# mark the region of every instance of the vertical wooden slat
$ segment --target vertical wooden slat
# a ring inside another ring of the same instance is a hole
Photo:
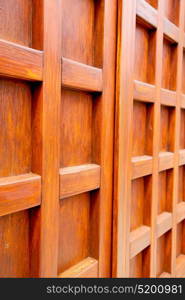
[[[38,87],[35,94],[33,113],[33,170],[42,176],[42,202],[40,210],[34,213],[33,220],[33,241],[32,261],[37,260],[37,271],[34,265],[34,276],[45,277],[57,277],[58,241],[58,232],[59,226],[58,222],[59,204],[59,133],[61,90],[61,0],[44,0],[37,3],[39,9],[43,9],[43,24],[35,11],[35,15],[37,22],[37,26],[41,25],[40,30],[43,26],[43,49],[44,53],[43,64],[43,81],[42,86]],[[34,38],[35,46],[40,47],[42,35],[38,33],[38,36]]]
[[[91,232],[92,236],[91,241],[92,256],[99,259],[99,277],[111,277],[111,241],[112,219],[112,183],[113,161],[113,144],[114,122],[114,95],[115,75],[116,53],[116,23],[117,1],[108,0],[106,1],[102,1],[96,2],[96,11],[95,44],[95,57],[94,62],[96,66],[101,67],[102,65],[103,75],[103,90],[102,94],[96,97],[93,110],[94,115],[93,124],[93,161],[101,165],[101,184],[100,189],[94,196],[92,206],[92,217]],[[99,227],[97,236],[97,216]]]
[[[122,277],[129,277],[129,238],[130,228],[131,182],[131,143],[130,132],[132,132],[132,117],[133,95],[133,78],[134,59],[129,59],[134,57],[135,49],[134,45],[136,16],[136,1],[118,0],[118,14],[119,12],[118,21],[119,25],[118,48],[117,82],[116,109],[116,134],[115,138],[116,142],[115,155],[114,153],[115,161],[115,178],[114,187],[115,185],[114,197],[115,205],[114,209],[115,218],[114,231],[114,240],[113,244],[114,246],[113,253],[114,259],[113,272],[113,276]]]
[[[173,213],[172,236],[172,250],[171,265],[171,269],[172,277],[175,277],[176,269],[177,239],[177,206],[179,194],[179,159],[180,137],[180,133],[181,103],[182,80],[183,54],[184,32],[184,20],[185,6],[185,2],[182,0],[180,0],[180,14],[179,29],[180,27],[179,34],[178,56],[177,71],[177,98],[176,113],[175,136],[175,148],[174,171],[174,181],[173,204]]]
[[[157,239],[156,232],[158,208],[158,197],[159,173],[158,175],[159,169],[158,165],[159,161],[159,155],[160,147],[159,149],[160,137],[160,99],[161,91],[162,69],[162,62],[163,40],[163,18],[162,20],[163,4],[160,0],[158,10],[158,25],[157,30],[156,53],[156,97],[154,111],[154,128],[153,151],[153,172],[152,195],[152,201],[151,224],[152,229],[151,232],[151,250],[150,273],[150,277],[156,277],[157,255]]]

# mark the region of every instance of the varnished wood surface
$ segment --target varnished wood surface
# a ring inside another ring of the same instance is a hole
[[[0,123],[1,127],[0,146],[0,243],[0,276],[13,277],[54,277],[71,275],[69,277],[111,277],[112,209],[113,141],[114,129],[114,107],[116,46],[117,0],[86,0],[8,0],[0,1],[0,73],[1,77],[0,92]]]
[[[185,157],[184,150],[185,146],[184,141],[185,134],[184,113],[185,104],[184,97],[184,27],[185,1],[181,0],[145,0],[133,1],[119,0],[118,30],[118,46],[116,118],[114,187],[114,233],[113,256],[113,276],[123,277],[178,277],[184,275],[184,256],[185,252],[184,239],[184,200],[184,171]],[[134,60],[129,60],[130,56],[134,57]]]
[[[100,174],[101,170],[99,165],[93,164],[88,164],[86,165],[82,165],[74,167],[68,167],[60,169],[60,197],[61,199],[94,190],[100,188]]]
[[[1,39],[0,40],[0,75],[14,78],[18,78],[26,80],[40,81],[42,80],[43,56],[42,52],[37,50],[32,49],[27,47],[21,46],[17,44],[5,41]]]
[[[27,209],[37,206],[41,204],[41,180],[40,176],[31,173],[29,174],[21,175],[9,177],[0,178],[0,216],[6,215]]]

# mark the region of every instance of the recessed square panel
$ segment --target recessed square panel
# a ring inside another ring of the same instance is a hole
[[[174,150],[174,143],[175,125],[175,108],[161,105],[161,119],[160,126],[161,124],[160,137],[161,135],[160,141],[161,139],[160,146],[160,151],[171,152],[175,151]]]
[[[157,277],[159,277],[164,273],[171,273],[171,263],[172,245],[172,234],[171,230],[167,232],[157,240]]]
[[[180,4],[180,0],[164,0],[163,3],[164,1],[164,6],[165,14],[166,18],[167,18],[173,23],[178,26],[179,24],[179,14]]]
[[[136,101],[134,101],[133,112],[133,139],[132,156],[151,155],[152,155],[153,149],[153,104]]]
[[[162,83],[162,87],[166,89],[175,91],[177,87],[177,44],[169,40],[165,37],[164,36],[163,45],[163,64]]]
[[[132,196],[131,205],[131,231],[143,225],[151,226],[151,208],[152,188],[152,177],[153,176],[149,175],[132,181],[132,191],[131,198]]]
[[[136,80],[142,81],[148,83],[154,84],[155,80],[155,75],[156,43],[156,31],[154,28],[150,28],[140,23],[137,19],[136,28],[135,49],[135,71],[134,76]]]

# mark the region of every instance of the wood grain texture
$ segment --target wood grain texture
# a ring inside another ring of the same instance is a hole
[[[63,272],[72,267],[84,259],[89,256],[89,237],[90,233],[91,213],[91,201],[90,197],[88,193],[82,193],[84,194],[74,196],[60,201],[60,223],[59,225],[62,230],[59,231],[59,246],[58,269],[58,274]],[[69,240],[71,242],[65,242]]]
[[[35,87],[34,94],[34,100],[32,112],[32,134],[33,140],[32,163],[32,171],[42,176],[42,203],[40,208],[32,216],[32,237],[31,268],[32,276],[37,277],[57,277],[58,261],[58,245],[59,217],[59,170],[60,128],[59,126],[60,122],[61,88],[61,32],[62,28],[61,15],[61,1],[57,0],[53,1],[47,0],[42,1],[36,1],[36,7],[41,7],[42,9],[35,10],[35,19],[38,25],[34,27],[33,34],[36,35],[34,39],[34,47],[39,48],[42,46],[44,52],[43,63],[43,84]],[[42,32],[37,36],[35,30]]]
[[[0,178],[0,216],[2,216],[20,211],[34,207],[40,205],[41,201],[41,180],[40,176],[31,173],[29,174],[21,175],[9,177]]]
[[[144,249],[150,245],[150,227],[146,226],[142,226],[140,227],[139,227],[130,233],[130,259],[134,257],[139,253],[144,250]]]
[[[122,277],[172,277],[185,272],[183,262],[178,262],[178,257],[185,254],[184,237],[185,228],[184,217],[184,173],[185,157],[184,153],[185,121],[184,81],[184,66],[185,58],[184,45],[185,1],[162,0],[129,1],[119,0],[118,27],[118,53],[116,119],[115,144],[115,163],[114,220],[113,276]],[[132,250],[128,247],[130,237],[133,242]],[[134,63],[130,60],[130,56],[134,57]]]
[[[102,70],[99,68],[97,68],[71,60],[63,57],[62,60],[62,85],[65,87],[73,89],[89,91],[94,92],[101,92],[103,87]]]
[[[165,89],[161,89],[161,104],[163,105],[170,106],[174,106],[172,107],[176,106],[177,98],[176,92],[167,90]]]
[[[163,235],[172,228],[172,214],[168,212],[164,212],[160,214],[159,214],[157,218],[157,236],[158,238]]]
[[[41,81],[42,79],[43,57],[43,55],[41,51],[36,50],[23,46],[0,39],[0,74],[1,76],[17,78],[26,80],[37,81]]]
[[[60,197],[61,199],[79,194],[100,188],[100,166],[93,164],[88,164],[86,165],[82,165],[73,167],[69,167],[60,169]]]
[[[69,197],[61,201],[60,217],[58,271],[60,273],[65,271],[89,256],[98,261],[98,277],[110,277],[111,269],[111,260],[112,182],[113,148],[114,101],[115,62],[116,34],[116,16],[117,10],[116,1],[71,0],[62,2],[62,75],[61,116],[60,169],[64,171],[74,170],[73,174],[63,174],[60,187],[63,191],[67,188]],[[97,169],[77,172],[84,165],[97,165],[101,167],[101,172]],[[67,245],[65,241],[71,239],[71,244]]]
[[[168,20],[166,19],[164,19],[164,33],[169,40],[170,38],[170,41],[174,42],[178,42],[179,40],[179,29],[172,23]]]
[[[146,102],[148,103],[149,102],[154,103],[155,101],[155,87],[152,85],[135,80],[134,83],[134,99]]]
[[[147,2],[142,0],[137,0],[137,6],[136,8],[137,16],[142,19],[142,21],[147,23],[151,25],[153,26],[151,27],[157,27],[157,11],[151,6],[149,6]]]
[[[113,261],[113,277],[129,277],[130,273],[130,251],[129,247],[130,229],[131,199],[131,178],[132,174],[130,166],[132,146],[131,140],[128,134],[132,131],[133,105],[133,95],[134,65],[133,60],[128,59],[125,54],[127,51],[133,58],[135,51],[135,35],[136,13],[136,1],[120,1],[118,3],[118,38],[117,51],[119,68],[117,68],[116,101],[116,130],[115,135],[116,141],[114,158],[115,166],[114,171],[116,175],[114,178],[114,222]],[[128,211],[126,215],[124,215],[124,211]]]
[[[1,27],[0,32],[1,30],[1,38],[5,40],[6,40],[26,46],[31,47],[32,45],[32,12],[31,14],[32,8],[32,3],[31,1],[23,0],[16,0],[16,2],[13,0],[6,0],[8,1],[1,0],[0,3],[0,11]]]
[[[67,270],[59,275],[59,278],[96,278],[98,275],[98,261],[92,258],[89,257],[85,259]]]
[[[134,157],[132,159],[132,178],[134,179],[148,175],[152,174],[152,170],[153,166],[152,157],[150,156],[144,155],[146,156],[142,156]]]
[[[16,79],[6,79],[1,76],[0,83],[0,124],[1,128],[0,145],[0,176],[3,183],[4,177],[15,176],[20,176],[31,172],[31,153],[32,151],[31,124],[32,93],[30,84]],[[19,198],[22,203],[24,210],[15,213],[0,217],[0,277],[30,277],[30,254],[31,246],[29,238],[30,218],[30,210],[24,209],[30,205],[25,203],[26,191],[18,196],[18,195],[10,193],[12,198],[8,197],[10,213],[12,205],[16,211],[16,201],[11,204],[10,203],[14,196]],[[15,55],[19,54],[22,61],[18,61],[18,55],[15,60],[17,65],[25,64],[26,54],[30,57],[32,52],[27,47],[32,47],[32,26],[31,1],[20,0],[16,1],[9,0],[7,1],[0,1],[0,17],[1,21],[0,30],[0,36],[4,41],[3,45],[8,45],[8,53],[6,53],[4,47],[2,56],[10,55],[10,47],[11,49],[11,60],[13,60],[12,49],[12,44],[7,41],[20,44],[15,46]],[[12,70],[7,66],[5,72],[10,72],[15,73],[19,70]],[[25,59],[24,59],[21,45],[26,47]],[[37,54],[35,55],[36,61],[31,60],[33,65],[37,66]],[[1,60],[2,69],[4,70],[5,66],[3,61]],[[4,195],[2,201],[5,201]],[[17,202],[17,209],[19,204]]]

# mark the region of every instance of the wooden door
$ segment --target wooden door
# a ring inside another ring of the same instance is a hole
[[[119,21],[117,88],[115,155],[114,231],[113,256],[113,276],[124,277],[180,277],[185,276],[185,204],[184,199],[185,173],[185,83],[185,0],[119,0]]]
[[[114,110],[114,96],[117,0],[0,0],[0,122],[1,126],[0,145],[0,277],[107,277],[111,275],[111,239],[112,193],[113,140]]]

